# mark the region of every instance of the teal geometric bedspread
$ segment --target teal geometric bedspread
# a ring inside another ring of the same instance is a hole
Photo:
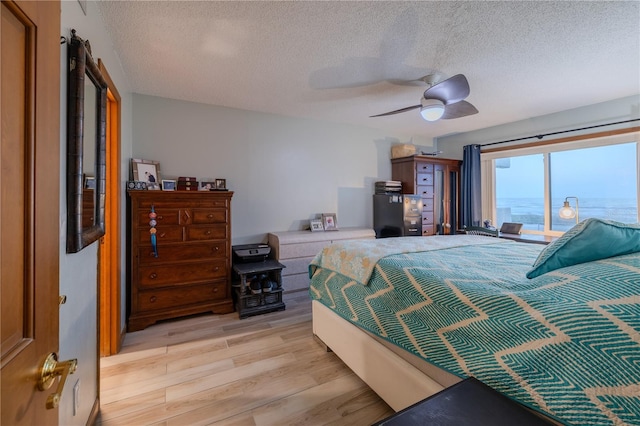
[[[311,282],[310,295],[347,320],[462,378],[473,376],[511,398],[567,424],[580,425],[640,424],[640,253],[632,254],[566,267],[529,280],[525,276],[542,247],[535,244],[512,243],[467,246],[384,257],[379,260],[366,286],[329,269],[317,268]]]

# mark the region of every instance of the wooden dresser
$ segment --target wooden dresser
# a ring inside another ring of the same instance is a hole
[[[128,291],[127,310],[128,315],[127,328],[129,332],[142,329],[160,320],[209,311],[216,313],[228,313],[234,310],[231,288],[231,199],[234,192],[224,191],[215,192],[203,191],[192,192],[184,191],[128,191],[128,248],[127,277]],[[152,248],[149,215],[152,205],[157,215],[156,224],[157,258]]]
[[[422,236],[454,233],[460,222],[459,208],[460,190],[460,171],[461,161],[421,155],[392,159],[392,180],[402,181],[402,193],[421,195],[423,202],[422,225]]]

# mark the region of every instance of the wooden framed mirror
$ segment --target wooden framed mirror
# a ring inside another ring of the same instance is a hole
[[[69,43],[68,56],[69,62],[67,112],[67,253],[75,253],[102,237],[105,233],[106,165],[106,118],[107,84],[92,57],[89,42],[82,40],[73,29]]]

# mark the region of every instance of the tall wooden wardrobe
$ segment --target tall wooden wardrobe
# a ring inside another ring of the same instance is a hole
[[[402,193],[421,195],[423,203],[422,220],[422,236],[441,234],[455,234],[460,224],[460,175],[461,161],[421,155],[412,156],[392,159],[392,180],[402,181]]]

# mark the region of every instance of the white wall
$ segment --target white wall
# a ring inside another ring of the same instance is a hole
[[[372,197],[375,181],[391,179],[390,151],[392,143],[415,143],[418,150],[432,150],[432,140],[419,140],[409,135],[389,135],[378,130],[234,109],[136,94],[133,98],[133,156],[137,158],[159,161],[162,178],[173,179],[179,176],[194,176],[200,179],[226,178],[227,187],[234,192],[232,203],[232,244],[266,242],[267,232],[305,229],[310,219],[324,212],[336,213],[339,227],[372,226]]]
[[[61,70],[61,126],[60,162],[61,166],[60,187],[60,295],[67,295],[67,302],[60,307],[60,321],[59,328],[60,336],[59,355],[60,359],[78,358],[78,370],[68,377],[60,404],[59,413],[59,424],[67,426],[86,424],[92,409],[97,393],[98,356],[97,351],[97,310],[97,256],[98,242],[74,254],[66,254],[66,163],[67,76],[68,72],[67,57],[67,44],[60,48]],[[131,151],[131,97],[126,79],[121,69],[119,60],[112,48],[94,1],[87,1],[87,12],[85,16],[77,0],[61,1],[61,36],[69,38],[71,29],[76,29],[77,35],[91,42],[94,59],[102,59],[122,98],[122,149],[124,177],[122,175],[123,216],[124,218],[124,182],[127,178],[128,161]],[[79,411],[73,415],[73,386],[80,380]],[[124,241],[124,222],[121,239]],[[122,281],[124,287],[124,265]]]
[[[475,131],[437,138],[437,149],[443,151],[442,157],[462,159],[463,146],[471,144],[484,144],[548,133],[587,127],[640,118],[640,95],[637,95],[560,112],[483,129]],[[640,122],[633,122],[625,124],[598,128],[545,137],[544,141],[558,138],[631,127],[640,126]],[[539,140],[534,138],[510,144],[529,143]],[[496,145],[496,147],[510,146],[506,145]]]

